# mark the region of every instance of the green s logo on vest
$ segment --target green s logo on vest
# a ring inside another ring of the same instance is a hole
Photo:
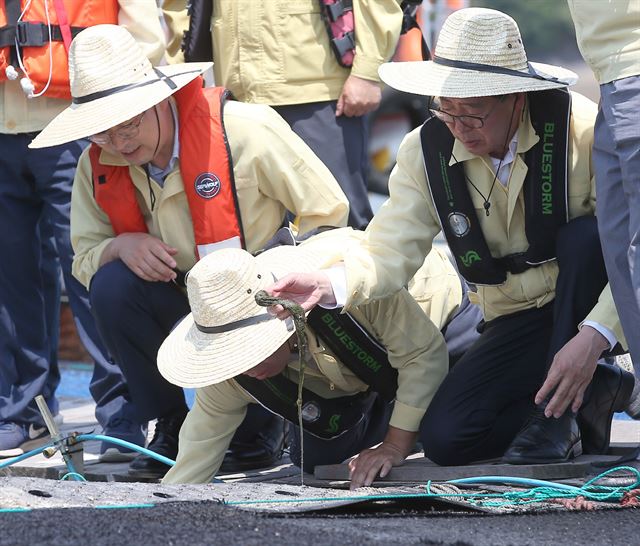
[[[479,254],[476,251],[470,250],[465,253],[465,256],[460,256],[460,260],[461,260],[465,267],[470,267],[473,263],[481,261]]]
[[[339,421],[342,415],[338,414],[333,414],[329,420],[329,427],[326,431],[330,433],[334,433],[338,432],[339,428]]]

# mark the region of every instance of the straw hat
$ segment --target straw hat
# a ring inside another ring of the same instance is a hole
[[[277,279],[292,271],[306,272],[317,270],[326,263],[326,246],[310,241],[299,246],[281,246],[264,252],[255,257],[241,249],[222,249],[208,255],[195,264],[187,276],[187,291],[192,312],[179,322],[160,347],[157,358],[159,371],[170,382],[179,386],[196,388],[218,383],[234,377],[254,367],[276,351],[295,332],[290,321],[282,321],[267,313],[266,308],[257,305],[254,299],[256,292],[272,284]],[[333,248],[337,244],[333,238]]]
[[[454,98],[464,98],[490,96],[519,92],[539,91],[573,85],[577,80],[577,75],[572,71],[556,66],[538,63],[529,63],[516,22],[509,16],[499,11],[481,8],[466,8],[454,12],[446,20],[440,32],[432,61],[386,63],[380,66],[379,75],[386,84],[401,91],[423,95]]]
[[[72,42],[69,53],[69,67],[72,104],[49,123],[30,145],[31,149],[57,145],[103,132],[128,120],[159,103],[192,81],[209,68],[213,63],[185,63],[154,68],[132,36],[125,28],[115,25],[96,25],[83,30]]]

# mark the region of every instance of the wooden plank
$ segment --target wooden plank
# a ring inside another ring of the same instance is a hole
[[[487,476],[502,476],[519,477],[546,480],[556,480],[583,477],[592,474],[591,463],[596,460],[600,461],[616,459],[610,456],[584,456],[567,463],[530,465],[480,464],[461,466],[439,466],[426,459],[413,459],[402,466],[393,468],[385,478],[378,478],[377,483],[391,482],[400,483],[424,483],[429,480],[436,481],[444,481],[468,477]],[[325,480],[349,480],[349,470],[347,464],[334,465],[316,466],[314,475],[316,479]]]

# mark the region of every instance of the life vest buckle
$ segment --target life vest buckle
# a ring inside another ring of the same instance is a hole
[[[347,53],[355,48],[355,40],[354,31],[346,32],[341,38],[334,38],[331,40],[332,46],[337,54],[338,58],[342,59]]]
[[[353,9],[352,0],[338,0],[332,4],[326,4],[327,13],[329,17],[332,22],[336,22],[345,12]]]
[[[39,23],[22,21],[17,23],[16,28],[16,39],[19,47],[42,47],[48,40],[45,39],[46,27],[45,23]]]

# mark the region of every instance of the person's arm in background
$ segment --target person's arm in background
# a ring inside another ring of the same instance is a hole
[[[165,22],[169,31],[169,37],[167,45],[166,57],[169,64],[181,63],[185,62],[184,55],[181,46],[184,34],[189,29],[189,17],[187,11],[187,0],[164,0],[162,7]]]
[[[154,66],[161,64],[166,50],[165,38],[160,19],[160,12],[157,4],[155,0],[119,0],[119,4],[120,8],[118,18],[119,25],[125,27],[132,35],[136,41],[141,47],[148,58]]]
[[[350,74],[345,83],[337,104],[336,115],[360,116],[376,109],[380,103],[381,97],[380,81],[378,75],[378,67],[383,63],[391,59],[394,53],[399,39],[402,20],[402,11],[397,0],[354,0],[353,5],[355,26],[356,50]]]
[[[340,227],[346,225],[349,210],[346,196],[329,170],[307,145],[273,109],[265,105],[252,105],[230,102],[225,108],[225,123],[235,165],[234,170],[239,194],[242,186],[257,186],[260,194],[280,203],[289,211],[295,214],[299,233],[303,234],[315,228],[326,226]],[[233,152],[241,149],[241,153]]]

